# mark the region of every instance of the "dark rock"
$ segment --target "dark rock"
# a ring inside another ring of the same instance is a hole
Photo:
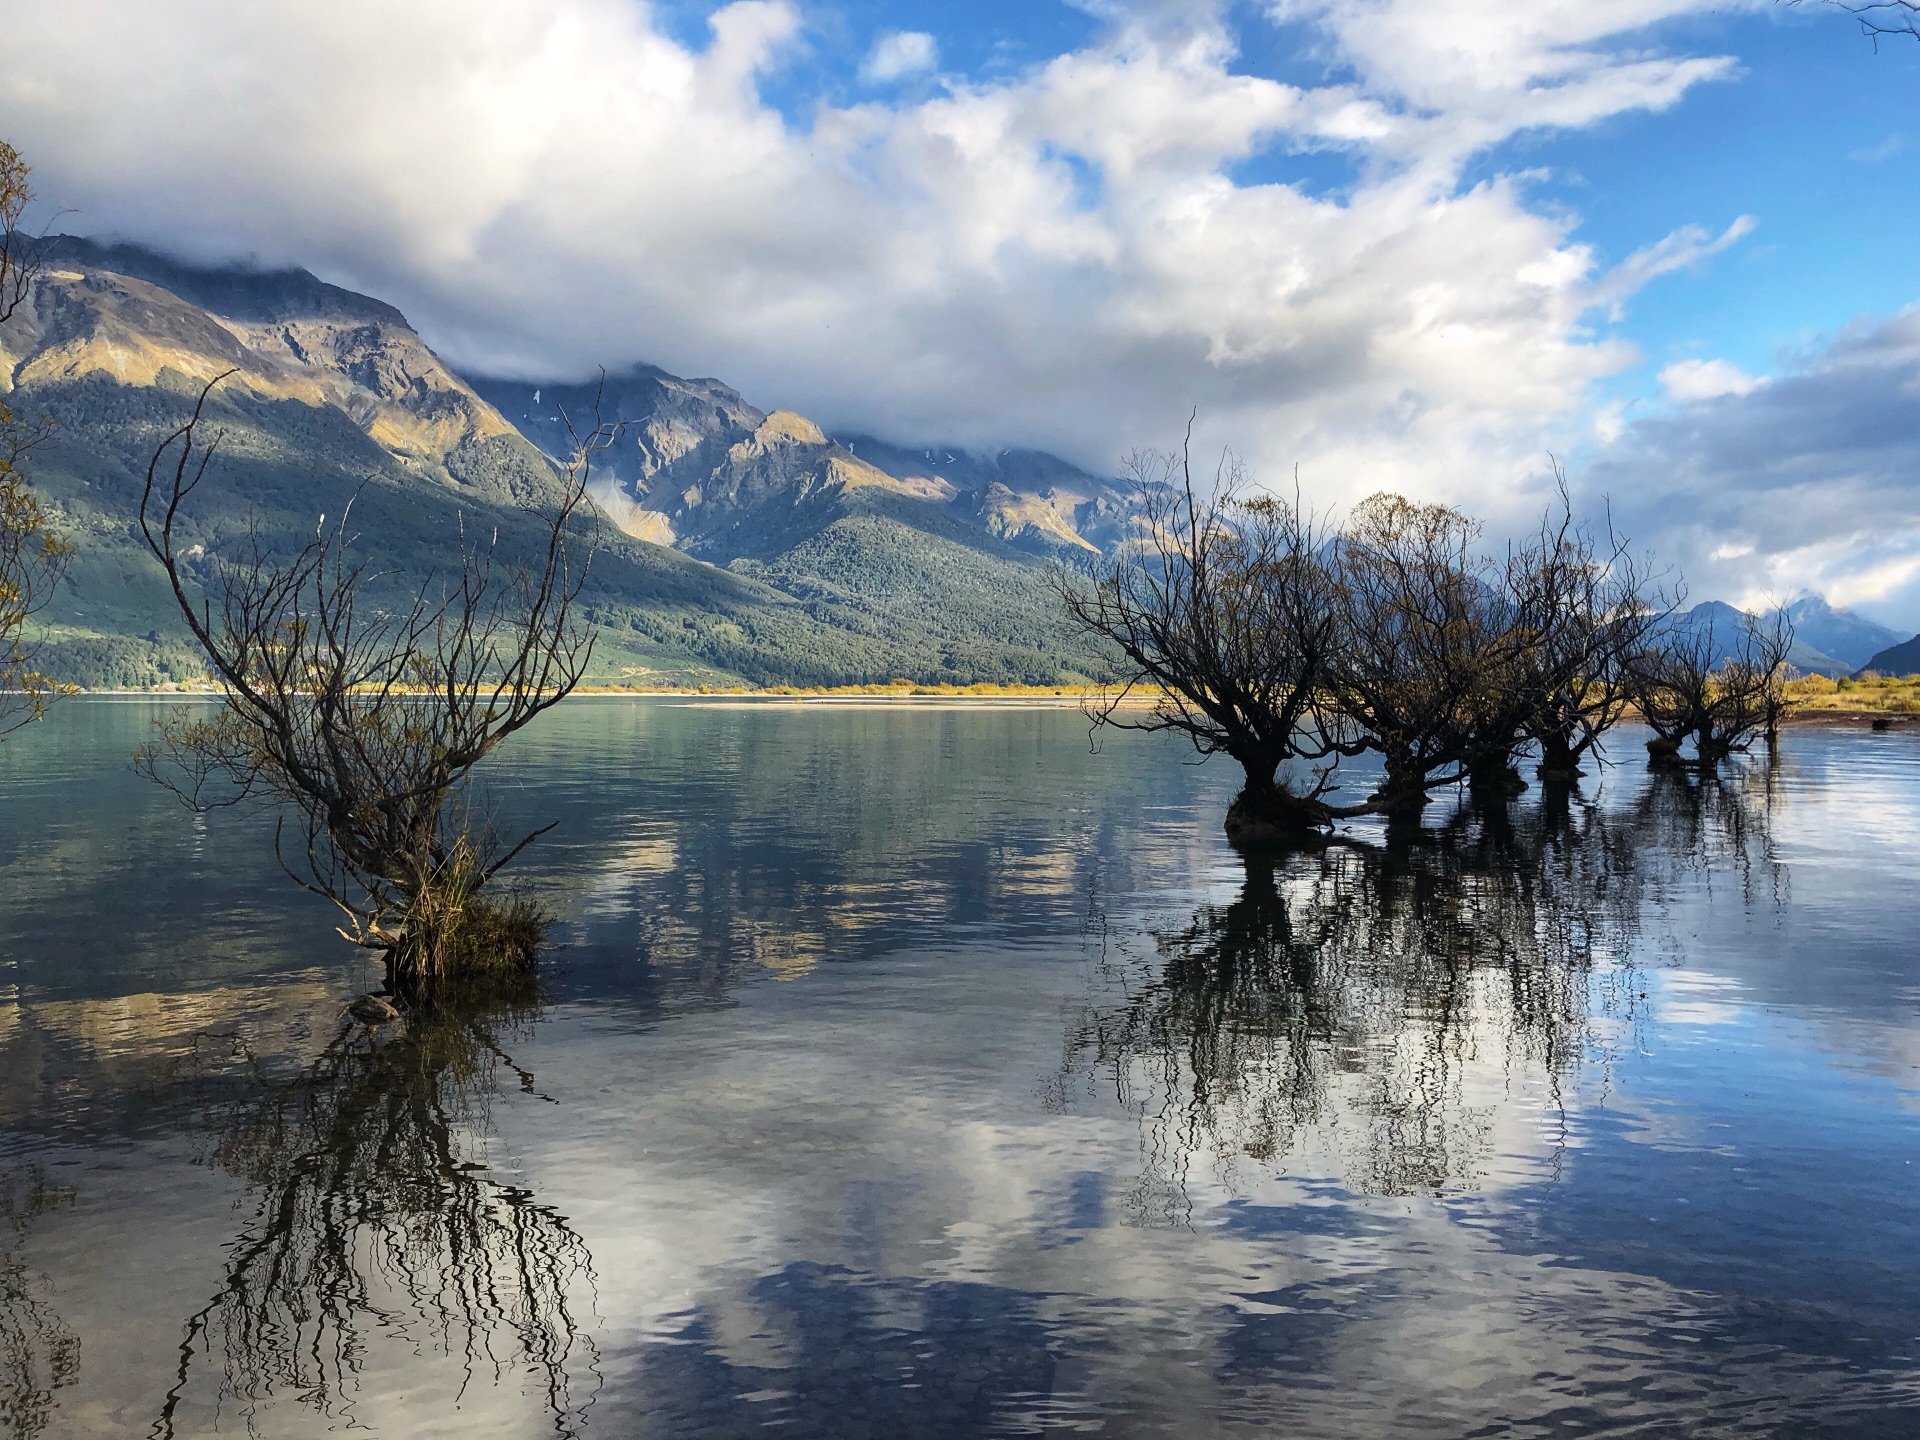
[[[401,1012],[385,999],[378,995],[369,993],[358,998],[347,1007],[347,1013],[355,1019],[371,1027],[395,1022],[401,1019]]]

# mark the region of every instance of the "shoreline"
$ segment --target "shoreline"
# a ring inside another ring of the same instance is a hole
[[[885,705],[971,705],[1040,708],[1078,708],[1096,692],[1056,690],[1008,691],[935,690],[923,687],[910,691],[894,688],[800,691],[784,689],[748,690],[639,689],[582,686],[565,700],[672,699],[706,704]],[[78,691],[65,700],[205,701],[218,699],[220,691],[209,687],[192,689],[94,689]],[[1153,703],[1147,698],[1131,698],[1121,703],[1130,708]]]
[[[1039,689],[1028,691],[886,687],[804,690],[781,687],[761,690],[640,689],[582,686],[568,700],[648,699],[686,701],[709,707],[728,705],[877,706],[933,707],[960,704],[985,708],[1080,708],[1100,692],[1089,690]],[[1884,720],[1889,729],[1920,729],[1920,713],[1863,707],[1801,707],[1781,718],[1782,729],[1816,726],[1867,727]],[[173,690],[125,688],[77,691],[68,700],[199,701],[218,699],[220,691],[211,687]],[[1128,710],[1152,705],[1152,697],[1132,696],[1120,703]]]
[[[1839,726],[1869,725],[1877,721],[1889,721],[1889,728],[1903,729],[1920,727],[1920,714],[1860,708],[1841,709],[1805,709],[1790,713],[1781,720],[1784,729],[1820,724],[1829,724]]]

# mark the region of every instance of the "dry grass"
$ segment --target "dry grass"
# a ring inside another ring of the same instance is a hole
[[[530,970],[547,943],[551,920],[538,904],[515,894],[502,900],[476,896],[467,900],[456,923],[443,933],[441,955],[448,974],[456,978],[491,972],[520,972]]]
[[[1812,676],[1787,682],[1784,691],[1797,712],[1804,715],[1873,713],[1880,714],[1920,714],[1920,675],[1901,677],[1872,677],[1834,680],[1821,676]]]
[[[457,838],[433,885],[414,897],[406,922],[406,935],[397,956],[401,976],[430,985],[531,971],[546,943],[552,920],[538,904],[514,893],[499,897],[480,891],[486,875],[479,853],[466,835]]]

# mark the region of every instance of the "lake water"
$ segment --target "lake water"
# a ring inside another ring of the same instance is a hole
[[[1147,736],[1090,745],[1073,711],[592,700],[571,702],[497,758],[488,793],[502,821],[560,819],[517,874],[564,919],[540,1003],[443,1015],[369,1038],[341,1009],[379,978],[276,871],[265,817],[186,814],[126,769],[157,706],[79,701],[0,747],[0,1191],[0,1436],[592,1435],[662,1437],[1255,1436],[1906,1436],[1920,1427],[1920,736],[1802,729],[1715,784],[1659,779],[1625,763],[1559,806],[1530,791],[1504,818],[1435,807],[1421,844],[1356,827],[1347,846],[1246,864],[1218,827],[1236,776]]]

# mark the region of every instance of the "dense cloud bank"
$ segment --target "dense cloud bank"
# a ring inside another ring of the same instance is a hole
[[[1105,470],[1134,446],[1170,444],[1196,408],[1206,449],[1232,443],[1269,480],[1292,475],[1329,502],[1389,487],[1467,501],[1507,524],[1540,502],[1549,452],[1574,453],[1591,435],[1595,384],[1636,359],[1610,328],[1639,286],[1739,242],[1753,222],[1705,216],[1608,267],[1572,237],[1579,218],[1538,199],[1527,174],[1486,173],[1485,156],[1512,137],[1583,130],[1738,77],[1731,57],[1691,52],[1666,23],[1724,8],[1699,0],[1267,0],[1264,19],[1213,0],[1099,0],[1097,36],[1083,48],[1011,75],[942,74],[938,37],[896,32],[845,58],[843,81],[800,103],[780,89],[827,41],[798,0],[744,0],[715,9],[698,44],[636,0],[361,0],[236,8],[206,0],[95,0],[84,6],[12,6],[0,126],[37,163],[45,196],[78,211],[67,226],[163,244],[195,258],[295,263],[398,303],[450,360],[491,373],[555,378],[645,358],[683,374],[712,374],[834,427],[911,441],[1041,446]],[[1758,517],[1722,488],[1732,451],[1710,439],[1730,379],[1709,360],[1671,368],[1666,383],[1687,408],[1622,440],[1604,479],[1692,565],[1719,550],[1723,523],[1792,543],[1777,566],[1712,561],[1744,589],[1814,580],[1796,503],[1825,536],[1856,492],[1898,510],[1889,470],[1841,474],[1802,443],[1800,470],[1767,451],[1776,512]],[[1289,27],[1290,83],[1245,72],[1238,44],[1267,20]],[[1673,467],[1702,508],[1683,520],[1642,498]],[[1812,372],[1751,397],[1762,411],[1818,381]],[[1725,458],[1655,458],[1662,442]]]
[[[14,16],[0,122],[41,165],[45,189],[87,223],[211,256],[300,263],[396,300],[451,357],[493,370],[550,375],[645,357],[683,373],[718,373],[764,397],[867,432],[1050,446],[1104,465],[1131,444],[1165,441],[1191,406],[1274,465],[1301,459],[1390,478],[1415,454],[1428,484],[1527,449],[1542,418],[1567,417],[1624,352],[1581,327],[1583,313],[1706,243],[1688,235],[1603,275],[1560,217],[1530,208],[1522,179],[1462,183],[1465,162],[1505,136],[1673,104],[1689,87],[1727,74],[1726,58],[1647,55],[1639,27],[1694,7],[1695,0],[1630,0],[1597,21],[1581,7],[1472,1],[1274,7],[1323,36],[1332,80],[1303,87],[1236,72],[1236,36],[1213,5],[1111,4],[1097,43],[1007,80],[950,79],[902,100],[876,85],[791,122],[760,95],[809,38],[804,9],[786,0],[747,0],[717,10],[703,51],[677,43],[631,0],[343,0],[338,5],[229,7],[198,0],[99,0],[86,7],[31,7]],[[1344,154],[1358,178],[1341,194],[1231,178],[1250,157],[1316,151]],[[898,39],[867,66],[876,81],[938,56]]]

